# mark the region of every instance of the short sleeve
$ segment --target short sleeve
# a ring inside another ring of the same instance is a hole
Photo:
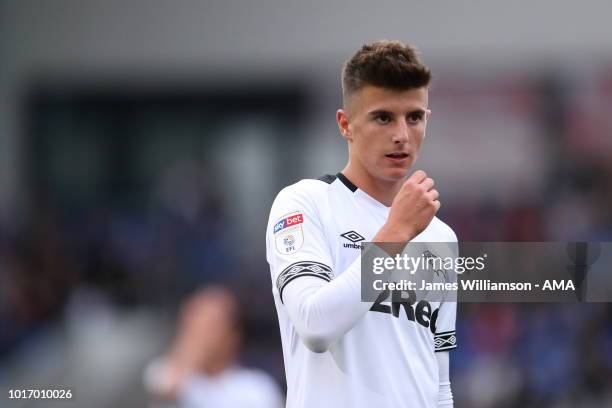
[[[329,245],[325,237],[325,233],[318,209],[314,203],[319,198],[315,192],[304,189],[299,183],[281,190],[272,205],[266,233],[266,253],[271,272],[273,287],[273,292],[278,292],[281,302],[283,301],[283,289],[294,280],[306,276],[314,277],[330,282],[334,277],[332,266]]]

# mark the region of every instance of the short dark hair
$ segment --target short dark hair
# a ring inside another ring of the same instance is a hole
[[[368,85],[395,90],[404,90],[415,89],[427,86],[431,79],[430,69],[420,61],[415,47],[398,41],[383,40],[364,45],[343,65],[342,74],[342,82],[343,98],[345,103],[350,95]]]

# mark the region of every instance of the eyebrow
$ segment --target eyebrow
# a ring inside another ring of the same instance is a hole
[[[392,112],[387,110],[381,109],[380,109],[369,112],[368,115],[374,117],[381,115],[395,116],[396,115]],[[419,115],[424,116],[426,112],[424,109],[416,109],[409,112],[408,111],[408,115],[417,114],[421,114]]]
[[[378,109],[380,110],[375,110],[368,113],[368,115],[374,117],[378,116],[383,115],[393,116],[394,114],[392,112],[382,109]]]

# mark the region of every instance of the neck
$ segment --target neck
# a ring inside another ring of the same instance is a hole
[[[227,354],[221,353],[216,355],[212,355],[205,361],[199,363],[198,370],[203,373],[210,377],[214,377],[219,375],[235,363],[235,357],[233,353]]]
[[[369,173],[364,170],[351,165],[350,161],[341,172],[354,184],[360,189],[381,203],[390,208],[392,202],[405,180],[404,179],[394,180],[382,180],[374,177]]]
[[[227,369],[232,363],[232,361],[213,361],[200,369],[210,377],[214,377],[217,376]]]

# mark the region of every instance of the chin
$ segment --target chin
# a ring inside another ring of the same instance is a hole
[[[406,169],[402,168],[393,168],[391,169],[385,169],[382,173],[381,175],[383,179],[390,181],[396,181],[405,179],[407,177],[409,169],[407,167]]]

